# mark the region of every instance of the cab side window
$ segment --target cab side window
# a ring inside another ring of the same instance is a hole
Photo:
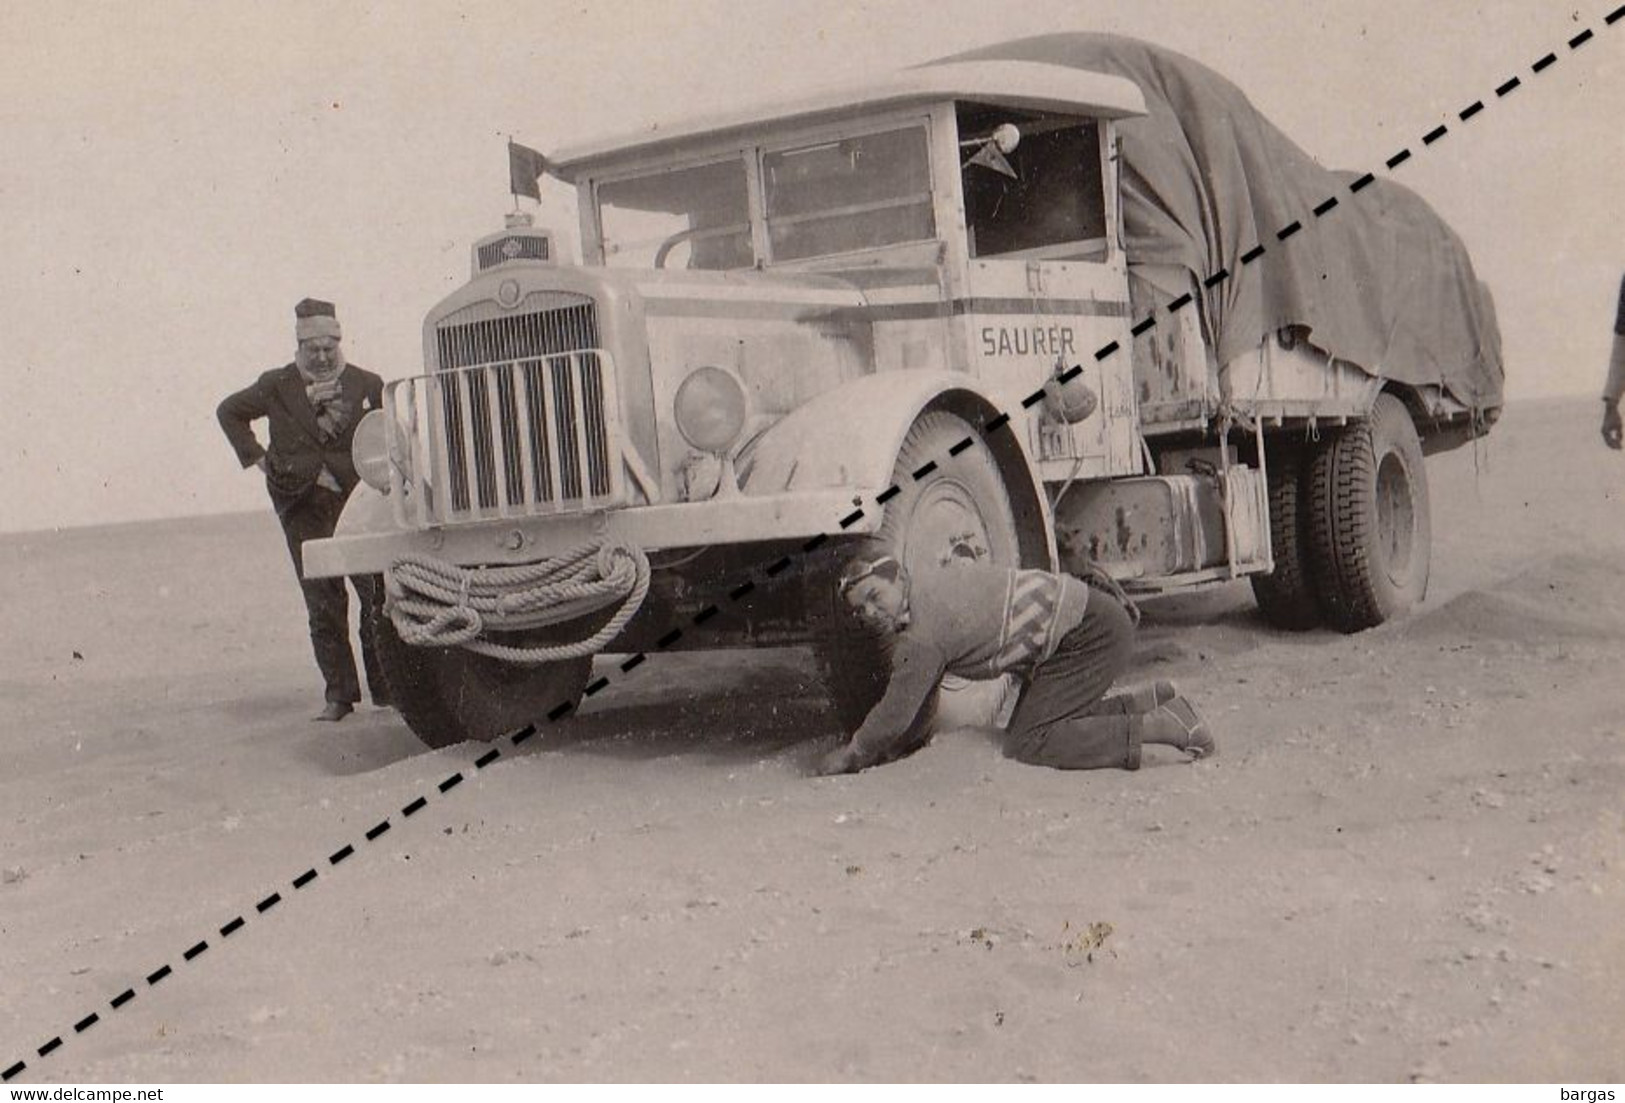
[[[1011,111],[961,109],[960,120],[962,174],[972,257],[988,257],[1045,249],[1071,256],[1105,256],[1107,230],[1098,124],[1092,120],[1053,117],[1013,118]],[[993,142],[993,129],[1008,122],[1021,134],[1015,147],[1004,153]]]

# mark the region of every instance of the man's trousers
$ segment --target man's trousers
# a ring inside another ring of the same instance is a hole
[[[302,563],[302,546],[307,540],[331,537],[346,499],[318,485],[283,513],[280,518],[307,609],[310,635],[316,661],[326,683],[326,701],[354,704],[360,700],[360,688],[349,634],[348,601],[343,578],[305,579]],[[362,653],[370,695],[376,703],[387,703],[390,695],[375,654],[373,632],[383,596],[381,575],[351,576],[359,600]]]
[[[1110,594],[1091,587],[1083,621],[1061,639],[1054,654],[1035,668],[1011,717],[1004,739],[1005,755],[1023,762],[1063,769],[1139,768],[1141,756],[1139,719],[1132,713],[1128,696],[1105,696],[1129,662],[1135,629],[1124,607]]]

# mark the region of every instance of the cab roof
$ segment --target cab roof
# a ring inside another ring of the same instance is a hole
[[[664,122],[640,131],[567,147],[548,157],[548,172],[570,183],[601,161],[631,154],[652,153],[698,139],[744,132],[766,125],[777,126],[862,115],[879,110],[949,100],[969,100],[1014,108],[1116,118],[1145,114],[1144,98],[1138,86],[1125,78],[1049,63],[999,60],[946,63],[902,71],[882,79],[823,88],[798,96]]]

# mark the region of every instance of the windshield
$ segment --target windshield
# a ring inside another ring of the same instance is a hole
[[[786,261],[930,239],[935,235],[926,131],[921,125],[764,154],[762,162],[768,237],[773,261]]]
[[[605,264],[612,267],[679,268],[721,270],[752,267],[755,261],[751,239],[747,179],[743,159],[735,159],[602,183],[596,190]]]

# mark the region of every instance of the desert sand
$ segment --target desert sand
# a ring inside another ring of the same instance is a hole
[[[1516,402],[1486,443],[1430,460],[1435,542],[1430,598],[1408,619],[1353,637],[1265,628],[1244,583],[1148,604],[1135,676],[1175,677],[1216,722],[1220,755],[1194,765],[1152,748],[1142,771],[1069,774],[1008,763],[984,733],[949,732],[909,760],[849,778],[810,779],[806,769],[839,735],[800,652],[663,656],[621,677],[574,719],[478,771],[479,745],[427,752],[392,712],[364,707],[337,727],[307,722],[321,697],[295,584],[271,513],[0,537],[0,872],[0,1068],[28,1061],[15,1083],[369,1080],[1622,1081],[1625,1067],[1625,461],[1597,440],[1595,401]]]

